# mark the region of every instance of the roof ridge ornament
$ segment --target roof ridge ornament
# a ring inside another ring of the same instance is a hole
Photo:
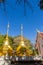
[[[39,33],[41,32],[37,29],[36,28],[37,33]]]

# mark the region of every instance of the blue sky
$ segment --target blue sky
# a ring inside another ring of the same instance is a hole
[[[13,1],[15,0],[10,0],[6,0],[6,3],[7,3],[7,1],[9,2],[8,3],[9,3],[11,4],[7,4],[6,5],[7,16],[5,15],[3,9],[3,4],[0,8],[0,33],[5,34],[6,34],[7,27],[8,21],[10,24],[9,35],[14,36],[20,35],[20,27],[22,23],[24,27],[24,37],[26,37],[26,38],[31,40],[32,43],[35,43],[36,36],[37,34],[36,29],[39,29],[42,33],[43,31],[43,11],[39,9],[41,8],[38,7],[39,0],[29,0],[29,1],[32,5],[34,10],[33,14],[31,10],[26,4],[26,10],[27,8],[26,12],[27,10],[26,16],[24,16],[24,12],[23,9],[24,11],[23,6],[22,2],[21,5],[16,5],[15,2],[17,0]],[[13,7],[13,8],[12,9],[12,7]]]

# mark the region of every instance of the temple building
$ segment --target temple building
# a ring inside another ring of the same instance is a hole
[[[38,51],[38,54],[42,56],[43,58],[43,32],[37,31],[36,43],[36,45],[35,46]]]

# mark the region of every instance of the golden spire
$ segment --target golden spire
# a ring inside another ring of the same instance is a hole
[[[9,29],[9,24],[8,22],[7,28],[6,39],[8,39],[8,35]]]
[[[23,24],[21,24],[21,40],[23,40]]]
[[[6,38],[5,45],[8,45],[8,36],[9,28],[9,24],[8,22],[7,29]]]
[[[3,52],[5,55],[9,52],[9,54],[11,54],[13,53],[8,51],[12,51],[13,50],[11,46],[9,45],[8,36],[9,28],[9,24],[8,22],[7,29],[6,38],[4,42],[3,48]]]
[[[23,34],[23,24],[21,24],[21,45],[24,46]]]

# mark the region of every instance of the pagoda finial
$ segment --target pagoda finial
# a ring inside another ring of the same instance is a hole
[[[9,29],[9,21],[7,27],[6,39],[8,39],[8,35]]]
[[[35,30],[39,33],[41,32],[37,29]]]
[[[23,34],[23,24],[21,24],[21,46],[24,46]]]
[[[23,36],[23,24],[21,24],[21,36]]]
[[[9,23],[8,21],[7,30],[7,34],[8,36],[9,28]]]

